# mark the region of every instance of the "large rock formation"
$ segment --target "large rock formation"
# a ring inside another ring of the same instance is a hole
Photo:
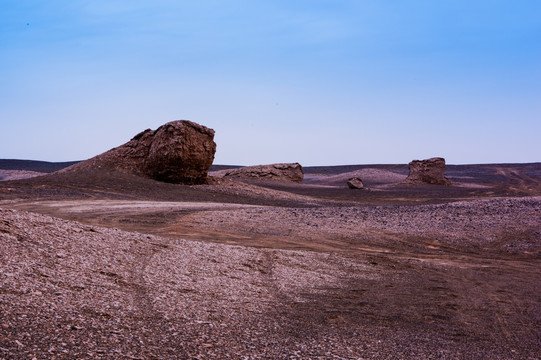
[[[216,149],[216,144],[213,140],[215,131],[201,125],[187,121],[177,121],[165,124],[156,130],[153,134],[147,158],[144,165],[146,174],[157,180],[168,182],[183,183],[203,183],[206,179],[208,171],[213,162]]]
[[[442,185],[448,185],[452,182],[444,176],[445,170],[445,159],[438,157],[422,160],[414,160],[409,163],[409,174],[405,181],[409,183],[422,183]]]
[[[191,184],[200,184],[205,183],[208,171],[213,162],[217,144],[213,140],[215,131],[192,121],[180,120],[167,123],[154,130],[148,129],[138,134],[128,142],[82,163],[75,165],[72,169],[83,168],[99,168],[104,167],[113,168],[165,182]]]
[[[225,171],[224,177],[229,178],[243,179],[260,180],[285,181],[301,183],[303,179],[304,175],[302,167],[299,163],[281,163],[277,164],[248,166],[232,170]]]

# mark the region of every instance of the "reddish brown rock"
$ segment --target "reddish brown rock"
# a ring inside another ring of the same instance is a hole
[[[421,183],[443,185],[450,185],[451,181],[444,176],[445,170],[445,159],[438,157],[422,160],[415,160],[409,163],[409,174],[405,181],[409,183]]]
[[[167,123],[154,130],[148,129],[138,134],[128,142],[82,163],[71,166],[68,171],[76,171],[77,169],[112,168],[161,181],[174,183],[193,184],[201,184],[206,182],[208,171],[213,162],[217,144],[213,140],[215,131],[192,121],[180,120]]]
[[[205,182],[208,171],[213,162],[216,149],[216,145],[213,140],[215,131],[195,123],[187,121],[175,121],[163,125],[154,132],[147,156],[144,165],[144,170],[147,175],[157,180],[168,182],[197,184]]]
[[[241,179],[260,180],[285,181],[301,183],[304,177],[304,173],[302,167],[299,163],[281,163],[277,164],[249,166],[227,171],[224,175],[224,177],[229,178]]]
[[[351,189],[364,189],[364,185],[361,179],[357,177],[352,177],[354,178],[350,178],[347,182],[348,187]]]

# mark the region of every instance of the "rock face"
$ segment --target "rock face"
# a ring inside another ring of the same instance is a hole
[[[445,170],[445,159],[438,157],[422,160],[415,160],[409,163],[409,174],[405,181],[409,183],[422,183],[442,185],[450,185],[451,181],[444,176]]]
[[[302,167],[299,163],[281,163],[277,164],[249,166],[227,171],[223,176],[227,178],[245,179],[260,180],[270,180],[287,181],[301,183],[303,179],[304,175]]]
[[[351,189],[364,189],[364,185],[361,179],[357,177],[352,177],[354,178],[350,178],[347,182],[348,187]]]
[[[157,180],[168,182],[181,183],[203,183],[206,179],[208,171],[213,162],[216,149],[216,145],[213,140],[215,131],[195,123],[187,121],[177,121],[163,125],[154,132],[145,163],[145,172],[151,177]]]
[[[128,142],[82,163],[73,166],[74,169],[84,167],[106,167],[113,168],[165,182],[189,184],[201,184],[206,182],[208,171],[213,162],[217,144],[213,141],[215,132],[211,129],[193,122],[185,120],[179,120],[167,123],[154,130],[148,129],[138,134]]]

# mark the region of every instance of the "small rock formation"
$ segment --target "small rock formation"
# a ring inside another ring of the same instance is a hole
[[[215,132],[211,129],[193,122],[185,120],[178,120],[164,124],[156,130],[148,129],[136,135],[128,142],[84,162],[73,166],[71,171],[81,168],[113,168],[127,172],[165,182],[189,184],[201,184],[206,182],[208,171],[213,162],[217,144],[213,141]]]
[[[227,171],[224,175],[225,178],[247,179],[258,180],[270,180],[287,181],[301,183],[303,179],[304,175],[302,167],[299,163],[281,163],[277,164],[248,166]]]
[[[361,179],[357,177],[351,177],[347,182],[348,187],[351,189],[364,189],[364,185]]]
[[[438,157],[422,160],[414,160],[409,163],[409,174],[405,181],[409,183],[422,183],[442,185],[450,185],[450,180],[444,176],[445,170],[445,159]]]

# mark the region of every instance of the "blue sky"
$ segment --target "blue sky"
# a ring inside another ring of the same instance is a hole
[[[541,0],[465,1],[264,0],[132,1],[114,0],[80,0],[60,1],[0,0],[0,158],[10,158],[61,161],[86,159],[121,144],[143,129],[155,128],[170,120],[189,119],[215,129],[218,148],[215,163],[242,165],[297,161],[304,165],[399,163],[441,155],[450,163],[541,162]]]

